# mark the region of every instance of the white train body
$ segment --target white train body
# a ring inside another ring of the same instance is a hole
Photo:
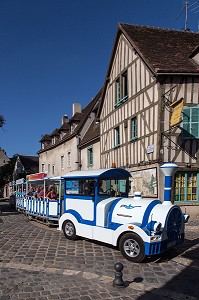
[[[168,198],[168,191],[170,187],[166,186],[167,201],[163,202],[156,199],[152,200],[144,199],[139,196],[132,198],[128,198],[128,179],[131,175],[126,171],[122,169],[113,169],[90,171],[71,172],[63,176],[65,183],[64,212],[59,220],[59,230],[63,230],[66,237],[72,240],[79,236],[99,241],[110,244],[114,246],[118,245],[124,257],[131,261],[138,262],[143,260],[147,256],[158,254],[172,247],[182,243],[184,239],[184,216],[178,206],[172,205]],[[109,187],[110,191],[100,195],[99,188],[102,179],[107,187],[110,181]],[[87,185],[86,194],[81,188],[82,183],[92,184],[93,190]],[[112,189],[113,189],[112,182],[114,183],[115,193],[116,195],[116,187],[118,196],[113,196]]]

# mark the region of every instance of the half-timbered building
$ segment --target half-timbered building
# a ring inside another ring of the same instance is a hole
[[[175,175],[173,197],[175,203],[186,205],[188,212],[199,203],[199,76],[199,33],[124,24],[119,24],[108,68],[102,97],[97,116],[100,120],[101,168],[107,168],[113,166],[125,168],[132,173],[131,194],[138,190],[146,197],[158,197],[163,198],[163,177],[159,170],[160,165],[164,162],[174,162],[180,167]]]

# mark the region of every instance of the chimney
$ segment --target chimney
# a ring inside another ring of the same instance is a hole
[[[65,114],[62,118],[62,125],[68,123],[68,116]]]
[[[176,164],[172,163],[164,163],[160,168],[164,175],[165,175],[164,192],[164,202],[161,204],[168,205],[172,205],[171,198],[172,181],[172,177],[178,168],[178,166]]]
[[[72,116],[74,116],[76,112],[77,113],[81,113],[81,104],[79,103],[73,103],[72,109],[73,107],[72,112],[73,112]]]

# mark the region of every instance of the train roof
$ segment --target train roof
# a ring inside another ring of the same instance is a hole
[[[103,169],[91,170],[73,171],[69,172],[62,176],[62,178],[101,178],[105,178],[122,179],[126,179],[130,177],[131,177],[131,175],[128,171],[121,168],[112,168],[108,169]]]

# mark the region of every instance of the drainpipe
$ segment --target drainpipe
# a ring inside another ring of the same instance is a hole
[[[81,162],[81,149],[79,147],[81,140],[81,134],[77,134],[76,139],[77,137],[77,159],[76,163],[78,164],[78,170],[81,170],[82,163]]]

